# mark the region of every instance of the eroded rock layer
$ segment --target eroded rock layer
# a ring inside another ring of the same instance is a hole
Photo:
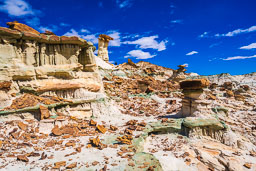
[[[52,33],[47,32],[42,34],[27,25],[16,22],[9,22],[8,24],[11,28],[0,27],[0,108],[1,112],[7,114],[6,110],[17,110],[9,107],[15,103],[22,103],[27,101],[21,98],[25,92],[40,97],[45,96],[62,98],[67,99],[72,99],[69,105],[75,102],[83,105],[85,99],[86,100],[96,99],[103,94],[103,85],[96,65],[94,52],[95,48],[92,43],[86,41],[78,37],[57,36]],[[36,103],[34,101],[23,108],[34,108],[40,110],[36,105],[44,104],[40,102]],[[18,109],[25,112],[26,110]]]

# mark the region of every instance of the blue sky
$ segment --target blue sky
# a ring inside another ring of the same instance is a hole
[[[222,73],[239,74],[243,74],[251,72],[256,72],[256,9],[256,0],[150,0],[50,0],[0,0],[0,26],[6,27],[5,22],[16,20],[20,22],[28,24],[41,32],[45,30],[51,30],[58,35],[76,35],[93,42],[97,48],[97,37],[103,33],[111,36],[116,39],[111,42],[109,47],[110,55],[110,60],[119,63],[127,62],[127,58],[131,58],[135,62],[142,60],[170,68],[177,69],[177,65],[182,64],[188,64],[188,72],[194,72],[204,75],[218,74]]]

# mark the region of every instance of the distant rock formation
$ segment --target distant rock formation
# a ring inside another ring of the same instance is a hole
[[[173,80],[178,82],[185,79],[186,78],[185,71],[188,71],[184,68],[188,66],[184,65],[178,65],[179,68],[176,70],[174,70],[174,72],[171,78]]]
[[[114,40],[113,38],[107,35],[103,34],[101,34],[98,39],[99,40],[98,45],[98,57],[99,57],[105,61],[109,62],[107,61],[109,61],[108,48],[108,44],[110,40]]]

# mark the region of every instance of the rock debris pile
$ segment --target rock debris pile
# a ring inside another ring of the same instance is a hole
[[[217,170],[221,171],[230,170],[256,170],[256,83],[256,73],[237,76],[226,74],[207,76],[200,76],[195,73],[186,73],[186,66],[180,64],[176,70],[155,65],[148,62],[142,62],[135,63],[130,59],[125,63],[118,65],[109,65],[108,42],[114,39],[109,36],[102,34],[99,38],[98,56],[94,55],[95,48],[92,43],[77,37],[58,36],[49,31],[41,33],[24,24],[15,21],[6,23],[10,28],[0,27],[0,153],[1,170],[10,170],[106,170]]]

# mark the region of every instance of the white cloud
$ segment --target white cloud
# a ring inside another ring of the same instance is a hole
[[[76,30],[72,29],[71,28],[70,32],[65,33],[64,36],[80,36]]]
[[[120,33],[116,31],[108,31],[107,34],[111,37],[115,39],[113,41],[112,39],[109,43],[109,46],[113,46],[117,47],[121,46],[121,44]]]
[[[223,43],[221,42],[217,42],[219,43],[214,43],[209,46],[209,48],[212,48],[220,45],[221,44]]]
[[[97,44],[98,43],[98,39],[95,34],[90,34],[92,35],[85,35],[87,36],[81,35],[79,36],[84,39],[93,43],[93,44]]]
[[[182,64],[185,65],[187,67],[190,65],[187,63]]]
[[[116,0],[116,4],[117,4],[119,8],[128,8],[132,6],[131,0]]]
[[[137,40],[133,41],[127,41],[123,43],[126,44],[134,44],[139,46],[139,48],[144,49],[149,49],[147,48],[156,49],[159,51],[162,51],[166,49],[166,43],[169,41],[165,40],[164,40],[158,43],[155,39],[158,38],[158,35],[154,35],[156,36],[144,37],[143,37]]]
[[[90,33],[90,31],[86,29],[81,29],[80,31],[83,33]]]
[[[72,28],[70,31],[64,34],[66,36],[76,36],[84,39],[93,43],[93,44],[97,44],[98,42],[98,37],[97,39],[96,34],[86,35],[81,34],[74,29]]]
[[[252,55],[254,56],[239,56],[229,57],[222,60],[232,60],[241,59],[245,59],[256,58],[256,55]]]
[[[217,37],[232,37],[243,33],[247,33],[256,31],[256,26],[251,26],[250,28],[244,29],[237,29],[233,31],[223,34],[218,34],[220,33],[214,35]]]
[[[47,31],[46,30],[54,32],[58,30],[59,29],[58,26],[54,25],[52,25],[47,27],[41,26],[40,25],[39,30],[43,32]]]
[[[40,12],[41,11],[32,9],[31,5],[25,1],[23,0],[4,0],[3,3],[4,1],[3,5],[0,6],[0,11],[7,13],[10,16],[17,17],[21,17],[31,15],[35,15],[35,14]]]
[[[204,32],[204,33],[198,36],[200,38],[208,37],[208,32]]]
[[[179,24],[183,22],[183,20],[178,19],[176,20],[171,20],[171,23],[175,24]]]
[[[63,23],[60,23],[60,26],[67,27],[71,25],[66,23],[61,22]]]
[[[198,54],[198,52],[196,51],[192,51],[186,54],[188,56],[196,54]]]
[[[90,34],[88,35],[84,33],[89,33],[91,32],[86,29],[81,29],[80,32],[76,31],[75,29],[71,29],[71,30],[63,35],[68,36],[77,36],[82,38],[93,43],[94,44],[98,44],[98,39],[99,33],[94,34]],[[116,31],[110,30],[112,31],[107,31],[106,34],[115,39],[109,42],[109,46],[114,46],[118,47],[121,46],[122,43],[120,37],[120,33]]]
[[[249,45],[240,47],[239,49],[247,49],[245,50],[255,49],[256,47],[256,43],[252,43]]]
[[[129,55],[125,56],[125,58],[132,57],[136,57],[136,59],[147,59],[155,57],[157,55],[152,55],[148,52],[145,52],[141,50],[133,50],[127,53]]]

